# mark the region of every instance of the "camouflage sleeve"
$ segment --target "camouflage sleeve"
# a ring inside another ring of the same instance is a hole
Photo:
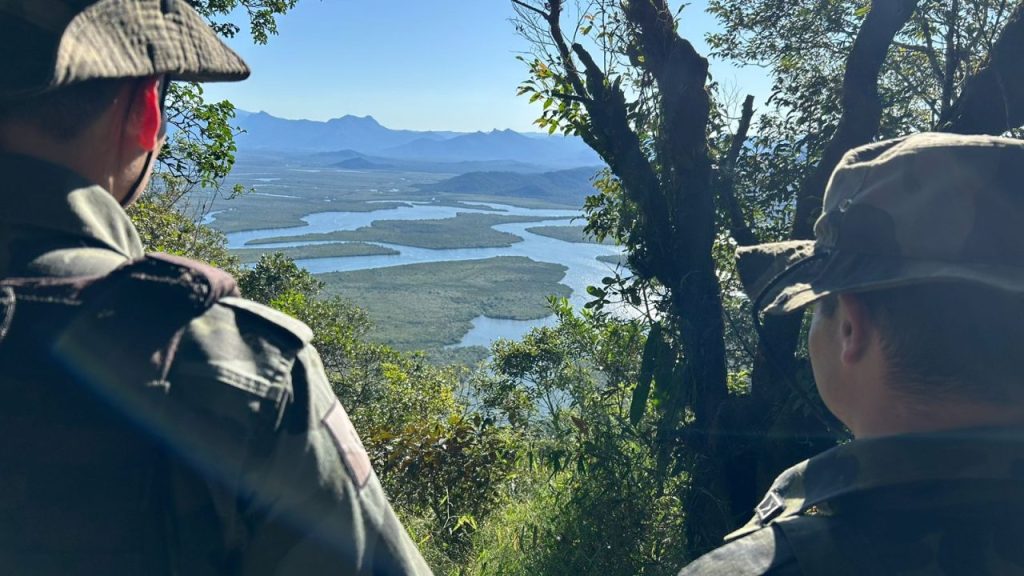
[[[272,500],[266,507],[264,521],[256,526],[242,566],[245,574],[269,573],[305,575],[347,573],[380,575],[431,574],[430,570],[393,511],[347,414],[329,387],[319,355],[308,345],[299,354],[292,371],[294,398],[285,413],[282,425],[260,484],[271,487]]]
[[[313,335],[305,324],[264,306],[238,298],[226,298],[188,326],[174,365],[169,419],[175,424],[167,437],[181,456],[171,471],[177,563],[182,574],[224,573],[317,575],[322,574],[399,575],[431,574],[429,569],[391,508],[348,416],[329,387],[319,355],[309,343]]]

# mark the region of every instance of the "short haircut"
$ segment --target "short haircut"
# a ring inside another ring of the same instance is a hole
[[[915,397],[961,399],[983,402],[1024,401],[1024,297],[981,285],[949,282],[924,284],[855,294],[864,304],[880,332],[884,350],[890,366],[889,385],[895,390]],[[834,314],[836,299],[833,295],[822,302],[822,312],[827,315]]]
[[[36,127],[49,136],[59,140],[72,140],[83,132],[105,111],[112,105],[119,89],[124,85],[125,79],[100,79],[75,84],[23,100],[11,102],[0,102],[0,125],[14,121],[23,122]]]

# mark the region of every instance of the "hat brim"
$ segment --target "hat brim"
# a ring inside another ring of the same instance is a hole
[[[54,78],[47,89],[100,78],[124,78],[167,75],[176,80],[203,82],[238,81],[248,78],[250,71],[244,60],[221,40],[200,15],[182,0],[160,3],[129,0],[102,0],[79,13],[70,23],[64,32],[57,55]],[[137,32],[130,35],[125,30]]]
[[[765,244],[743,248],[737,251],[741,273],[756,266],[766,270],[753,285],[751,297],[758,303],[767,302],[762,311],[767,314],[786,314],[795,312],[831,294],[861,292],[927,283],[948,282],[959,282],[983,285],[1012,293],[1024,294],[1024,267],[944,261],[858,253],[846,254],[835,252],[828,255],[815,255],[813,240]],[[765,269],[766,259],[772,260]]]

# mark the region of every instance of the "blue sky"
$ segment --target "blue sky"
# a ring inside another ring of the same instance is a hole
[[[230,43],[254,69],[250,79],[240,84],[210,84],[205,89],[209,99],[229,98],[241,109],[267,112],[278,117],[324,120],[349,114],[373,116],[386,127],[398,129],[471,131],[509,128],[529,132],[540,109],[515,94],[519,84],[526,76],[526,67],[514,57],[528,48],[509,21],[513,13],[509,0],[300,0],[295,9],[279,19],[279,35],[264,46],[255,46],[244,32]],[[711,73],[725,87],[753,93],[763,103],[769,84],[761,68],[738,68],[712,60]],[[717,25],[703,10],[707,0],[696,0],[684,11],[680,32],[706,54],[703,36]]]

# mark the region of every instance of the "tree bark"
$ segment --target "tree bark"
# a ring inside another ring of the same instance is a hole
[[[820,212],[823,193],[832,172],[844,154],[851,149],[870,142],[877,133],[882,113],[882,105],[878,93],[878,80],[882,66],[895,36],[909,19],[919,0],[873,0],[872,6],[859,31],[847,61],[842,94],[843,113],[837,128],[826,148],[817,167],[802,184],[797,195],[797,203],[791,239],[813,239],[813,224]]]
[[[895,36],[912,15],[918,0],[875,0],[859,31],[847,61],[842,93],[843,111],[838,127],[828,144],[817,167],[801,185],[798,191],[791,239],[813,239],[813,223],[820,214],[824,190],[833,170],[847,151],[871,141],[877,133],[883,109],[878,94],[878,80],[883,63]],[[793,354],[797,345],[801,319],[799,314],[787,316],[773,316],[765,319],[765,335],[771,342],[770,346],[759,345],[752,384],[754,397],[774,407],[788,400],[792,392],[790,382],[796,380]],[[741,277],[748,290],[764,270],[741,270]]]
[[[1000,134],[1024,125],[1024,32],[1024,2],[1015,9],[992,48],[987,63],[966,81],[965,86],[952,110],[949,118],[945,118],[940,124],[941,131],[969,134]]]
[[[690,549],[698,552],[717,544],[729,529],[735,512],[723,465],[728,458],[729,444],[718,439],[722,432],[715,427],[721,410],[728,399],[727,377],[721,295],[712,252],[716,229],[715,201],[707,136],[711,102],[707,91],[708,63],[676,30],[673,13],[665,0],[633,0],[623,3],[626,19],[634,26],[638,48],[644,59],[634,62],[651,75],[658,87],[659,131],[655,149],[663,198],[668,203],[668,213],[653,216],[664,219],[671,236],[649,238],[666,246],[659,256],[674,264],[660,280],[671,289],[669,307],[680,340],[683,365],[682,376],[673,384],[689,391],[695,421],[685,427],[685,447],[693,459],[689,472],[691,485],[685,496],[688,515],[701,520],[685,524]]]

